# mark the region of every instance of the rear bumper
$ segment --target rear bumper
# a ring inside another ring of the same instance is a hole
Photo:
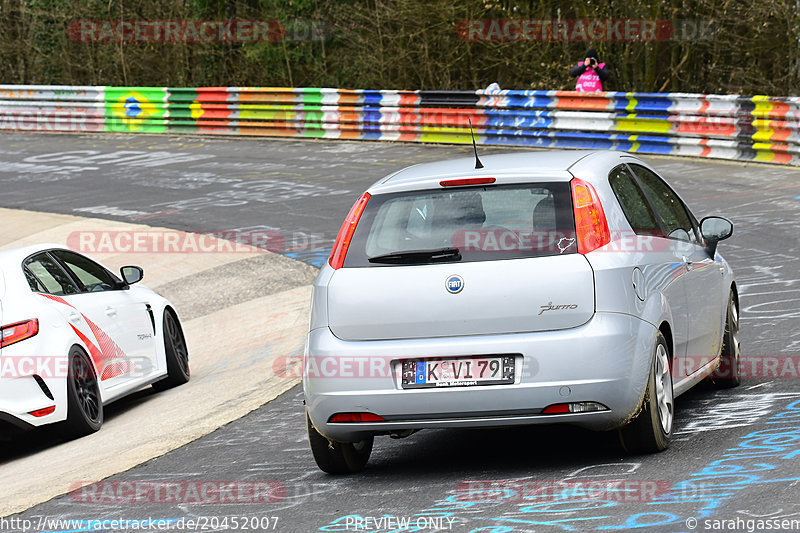
[[[303,382],[309,416],[318,431],[332,440],[357,441],[369,434],[428,428],[505,426],[531,424],[570,423],[597,430],[621,427],[638,409],[649,376],[656,333],[655,326],[633,316],[613,313],[597,313],[588,323],[575,329],[530,333],[380,341],[343,341],[335,337],[328,328],[318,328],[309,332]],[[517,354],[515,384],[431,389],[402,389],[398,372],[399,361],[409,358],[502,354]],[[603,403],[609,410],[588,413],[542,414],[544,408],[553,404],[587,401]],[[333,413],[370,412],[386,418],[385,422],[353,423],[327,423]],[[375,372],[381,365],[370,366],[370,359],[391,362],[391,372]],[[340,370],[332,372],[320,372],[323,368]]]
[[[41,426],[66,419],[66,389],[64,384],[52,379],[46,380],[46,385],[55,399],[48,398],[38,384],[32,375],[9,378],[0,378],[0,419],[24,429]],[[29,413],[55,405],[55,410],[50,414],[38,417],[33,416]]]
[[[5,348],[0,352],[0,420],[24,429],[41,426],[66,419],[66,356],[41,355],[53,352],[47,348],[45,335],[40,334],[33,338]],[[51,413],[43,416],[32,416],[31,412],[47,408],[55,406],[55,410]],[[44,384],[42,388],[37,380]]]

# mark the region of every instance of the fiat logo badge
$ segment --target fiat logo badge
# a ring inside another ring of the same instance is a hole
[[[453,294],[456,294],[462,291],[464,287],[464,281],[462,277],[458,275],[450,275],[446,280],[446,287],[447,291]]]

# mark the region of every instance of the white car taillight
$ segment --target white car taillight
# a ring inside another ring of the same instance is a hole
[[[0,327],[0,348],[8,346],[15,343],[34,336],[38,333],[39,327],[38,319],[31,319],[6,325]]]
[[[370,193],[364,193],[355,203],[350,210],[341,227],[335,242],[329,259],[329,263],[332,268],[337,269],[342,267],[352,238],[359,220],[370,197]]]

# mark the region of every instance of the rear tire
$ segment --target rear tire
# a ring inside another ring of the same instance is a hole
[[[732,293],[729,299],[719,365],[716,370],[712,373],[711,378],[714,385],[719,388],[730,388],[738,386],[741,382],[740,352],[739,333],[739,318],[738,307]]]
[[[158,391],[162,391],[189,382],[190,376],[188,350],[181,326],[177,317],[171,309],[165,309],[163,317],[162,335],[164,339],[164,344],[166,356],[166,362],[168,374],[166,378],[152,384],[152,387]]]
[[[103,423],[103,408],[96,374],[92,362],[82,349],[73,346],[69,355],[69,369],[67,379],[67,417],[63,427],[65,436],[69,438],[78,438],[98,431]]]
[[[653,453],[665,450],[669,445],[672,432],[674,409],[674,399],[668,348],[665,340],[662,334],[658,331],[654,352],[653,362],[646,390],[640,412],[625,426],[619,430],[620,441],[624,449],[631,454]]]
[[[316,463],[320,469],[327,473],[336,475],[356,473],[362,470],[367,463],[371,453],[374,440],[373,436],[356,443],[343,443],[330,441],[315,429],[309,417],[307,415],[307,428],[310,447]]]

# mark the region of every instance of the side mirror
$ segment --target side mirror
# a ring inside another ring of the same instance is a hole
[[[733,225],[731,221],[722,217],[714,216],[710,216],[702,219],[700,223],[700,230],[706,244],[706,249],[711,257],[713,258],[715,254],[718,242],[728,238],[733,234]]]
[[[140,281],[143,277],[143,268],[136,266],[123,266],[120,271],[122,278],[126,285],[131,285],[136,283]]]

